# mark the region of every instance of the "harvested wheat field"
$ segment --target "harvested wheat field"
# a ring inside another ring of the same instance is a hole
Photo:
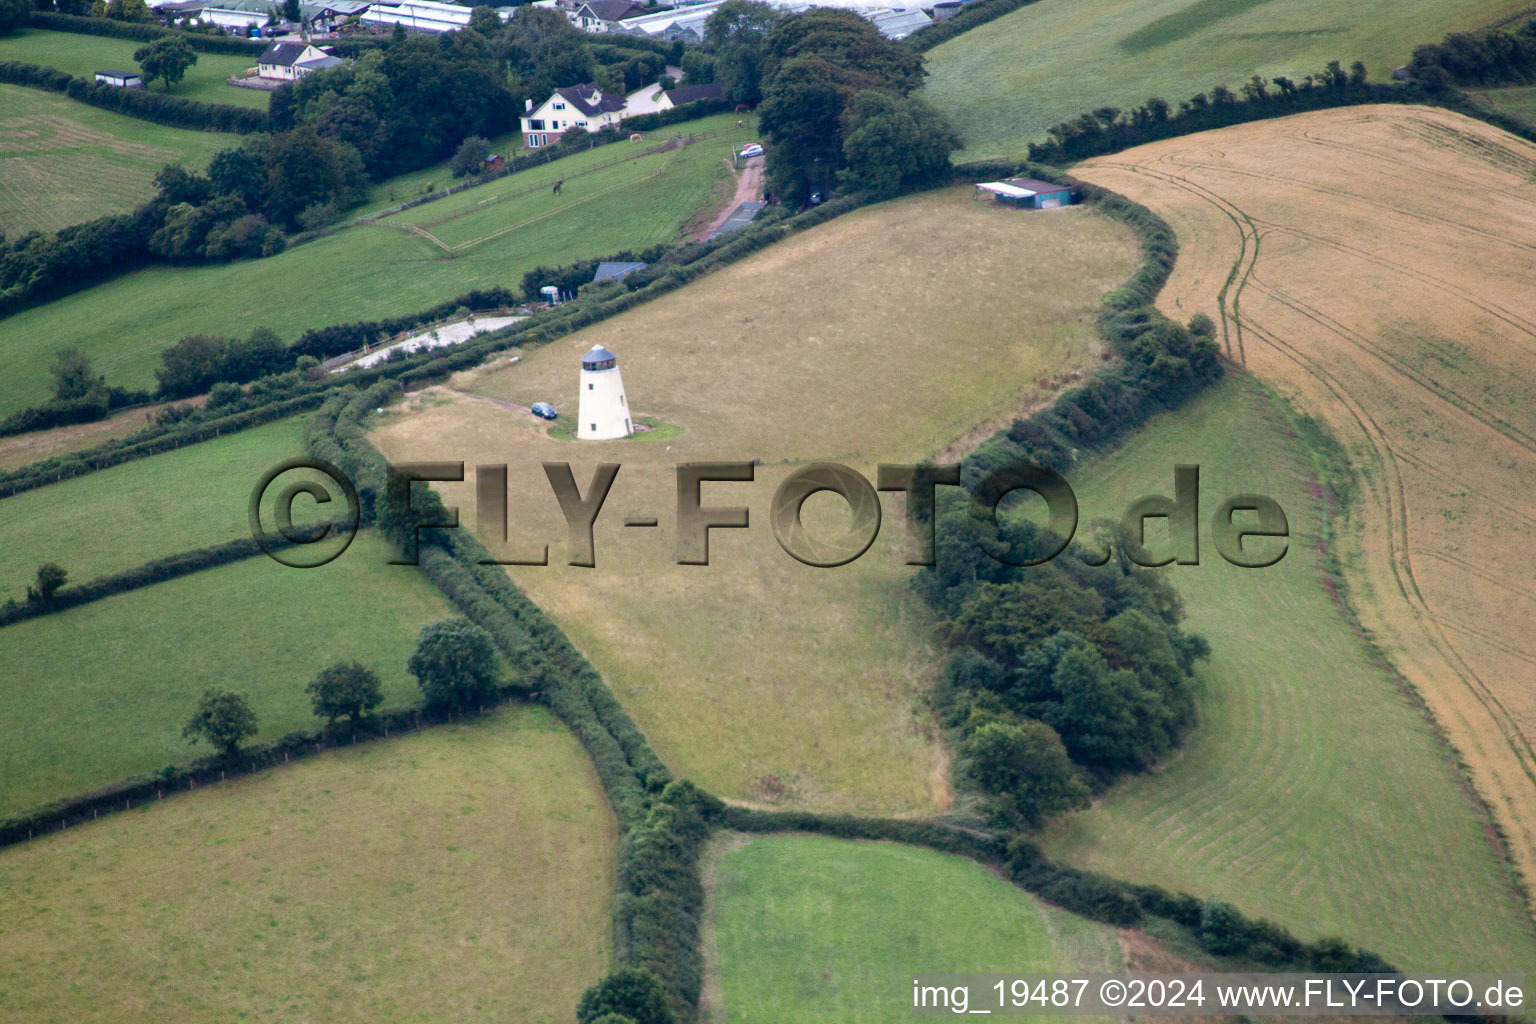
[[[910,589],[898,495],[885,497],[886,519],[873,548],[851,565],[821,570],[797,563],[776,544],[767,513],[776,485],[792,468],[821,460],[841,461],[873,481],[877,463],[920,461],[960,439],[984,437],[1016,413],[1048,399],[1052,385],[1099,362],[1103,347],[1092,325],[1103,295],[1129,277],[1138,256],[1132,233],[1085,206],[1036,217],[970,200],[970,189],[951,189],[862,209],[793,237],[666,296],[508,363],[505,356],[380,416],[374,439],[391,459],[509,463],[511,543],[490,545],[506,559],[550,543],[550,566],[512,569],[513,576],[585,652],[671,768],[724,797],[773,805],[888,814],[924,814],[949,805],[947,759],[922,699],[937,669],[930,618]],[[676,563],[676,465],[684,461],[761,461],[752,483],[705,483],[703,505],[750,507],[750,528],[711,531],[708,566]],[[581,355],[599,342],[617,353],[630,408],[658,428],[626,440],[571,442]],[[622,466],[595,526],[595,569],[569,567],[564,522],[539,463],[543,460],[569,461],[583,494],[599,461]],[[821,493],[804,505],[812,533],[846,513],[841,499]],[[468,526],[476,523],[473,483],[438,485]],[[526,407],[543,399],[561,410],[554,425],[529,416]],[[658,519],[655,528],[624,528],[630,513]]]
[[[1530,485],[1536,474],[1536,192],[1536,147],[1479,122],[1440,110],[1382,105],[1310,113],[1157,143],[1084,163],[1076,173],[1155,209],[1175,227],[1181,244],[1179,263],[1159,303],[1180,320],[1202,311],[1218,319],[1226,353],[1324,419],[1344,443],[1360,477],[1339,551],[1349,601],[1369,635],[1420,694],[1463,758],[1505,835],[1489,837],[1536,883],[1536,634],[1536,510]]]

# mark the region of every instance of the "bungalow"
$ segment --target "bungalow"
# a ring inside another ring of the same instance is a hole
[[[647,86],[626,97],[625,117],[662,111],[700,100],[718,100],[724,98],[723,86],[718,82],[702,85],[687,86],[666,90],[659,85]]]
[[[626,114],[626,101],[624,96],[604,94],[595,83],[584,83],[576,86],[558,89],[542,104],[535,108],[529,99],[521,123],[525,146],[535,148],[555,143],[565,131],[578,129],[593,133],[609,125],[616,125]]]
[[[139,73],[120,70],[106,70],[95,72],[94,78],[96,82],[122,88],[143,89],[144,83]]]
[[[324,51],[305,42],[276,42],[269,46],[258,59],[259,75],[263,79],[294,80],[313,69],[299,66],[330,57]]]
[[[646,8],[626,0],[585,0],[571,16],[572,21],[586,33],[599,33],[624,31],[621,24],[624,20],[646,14]]]

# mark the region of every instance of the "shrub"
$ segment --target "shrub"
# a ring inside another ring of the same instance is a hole
[[[430,623],[422,629],[417,649],[408,659],[407,668],[417,679],[429,708],[447,708],[463,710],[494,701],[498,686],[497,654],[489,633],[463,617]]]
[[[577,1009],[578,1024],[590,1024],[601,1019],[617,1016],[637,1024],[672,1024],[675,1018],[667,1007],[660,981],[646,969],[622,968],[611,973],[583,994]]]
[[[195,743],[200,739],[205,740],[215,747],[224,757],[232,759],[238,754],[240,741],[257,733],[257,719],[246,694],[209,687],[203,694],[192,717],[184,726],[183,736]]]

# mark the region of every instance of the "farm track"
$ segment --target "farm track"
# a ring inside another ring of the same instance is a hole
[[[1494,549],[1536,532],[1536,515],[1519,498],[1520,467],[1536,467],[1536,434],[1500,370],[1518,380],[1536,372],[1536,310],[1519,302],[1525,290],[1500,285],[1536,271],[1536,152],[1530,146],[1455,115],[1385,107],[1302,116],[1156,144],[1091,162],[1077,173],[1180,219],[1181,259],[1162,301],[1169,313],[1214,307],[1227,357],[1298,394],[1344,436],[1362,469],[1369,502],[1357,519],[1359,559],[1345,559],[1351,606],[1430,708],[1460,753],[1507,839],[1509,855],[1529,883],[1536,882],[1536,714],[1529,692],[1536,651],[1521,624],[1521,609],[1536,610],[1530,574],[1495,550],[1472,550],[1445,523],[1468,522],[1468,535]],[[1450,346],[1470,357],[1433,366],[1410,344],[1422,335],[1457,338]],[[1382,330],[1394,317],[1409,321],[1412,332]],[[1490,267],[1486,280],[1468,273],[1468,264]],[[1473,196],[1498,212],[1480,216]],[[1185,233],[1197,234],[1204,247],[1195,252]]]

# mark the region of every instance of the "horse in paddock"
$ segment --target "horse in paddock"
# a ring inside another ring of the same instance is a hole
[[[561,194],[563,183],[563,179],[554,183],[553,190],[553,194],[557,195]]]

